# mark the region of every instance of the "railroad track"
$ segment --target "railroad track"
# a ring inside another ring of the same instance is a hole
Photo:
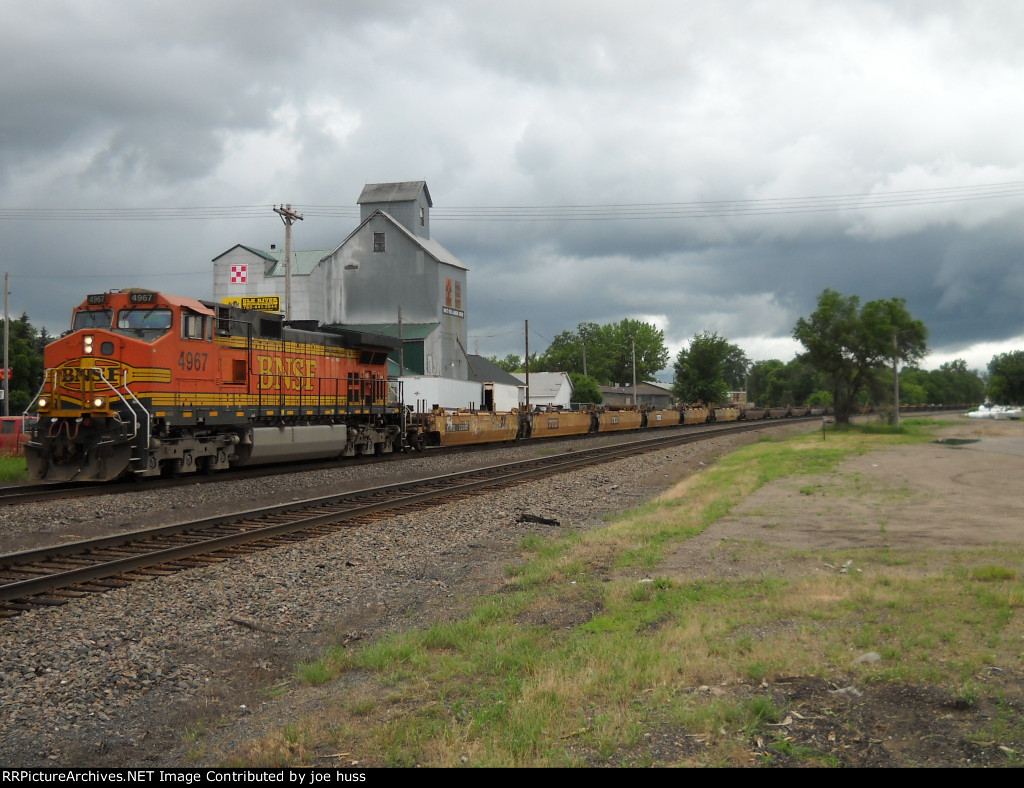
[[[58,605],[95,593],[100,593],[141,580],[226,560],[233,556],[322,536],[409,508],[435,505],[503,486],[513,485],[540,476],[546,477],[591,465],[718,437],[723,430],[677,433],[622,444],[577,450],[570,453],[504,464],[458,473],[315,498],[133,532],[0,556],[0,617],[11,617],[34,607]],[[802,421],[818,421],[814,418],[752,423],[728,428],[728,433],[762,430]]]
[[[384,455],[349,458],[340,463],[337,459],[238,468],[209,474],[193,473],[171,478],[155,478],[143,480],[131,478],[121,481],[99,484],[92,482],[40,483],[0,487],[0,506],[111,495],[131,494],[138,492],[151,492],[164,488],[216,483],[343,467],[353,468],[379,462],[390,462],[423,457],[423,452],[409,452]],[[557,444],[561,441],[574,441],[591,438],[616,438],[630,433],[613,433],[571,436],[534,441],[536,445]],[[726,425],[708,425],[662,428],[658,432],[638,434],[659,435],[668,431],[692,431],[734,429],[736,422]],[[500,448],[503,444],[483,444],[448,448],[443,450],[447,455],[472,453]],[[426,454],[440,450],[429,449]],[[784,423],[791,423],[793,419],[786,419]]]

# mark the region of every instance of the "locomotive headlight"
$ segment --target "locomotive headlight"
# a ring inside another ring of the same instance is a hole
[[[45,397],[40,397],[37,402],[37,409],[42,410],[48,408],[50,404],[48,399]]]
[[[92,354],[94,350],[93,344],[95,339],[91,336],[85,336],[83,341],[84,343],[84,353],[88,354]]]
[[[107,403],[103,397],[94,397],[91,403],[94,409],[103,409]]]

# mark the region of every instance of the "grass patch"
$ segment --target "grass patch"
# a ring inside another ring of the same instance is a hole
[[[760,486],[786,475],[810,476],[832,471],[849,455],[932,437],[916,420],[900,428],[839,430],[825,443],[815,434],[755,443],[686,480],[672,492],[590,532],[551,537],[534,534],[522,539],[522,562],[509,569],[510,583],[503,593],[481,598],[466,617],[393,634],[350,650],[335,649],[295,670],[300,683],[318,684],[354,670],[369,673],[377,694],[342,704],[320,717],[298,720],[234,755],[242,763],[277,765],[309,763],[314,751],[351,753],[365,765],[423,766],[532,767],[668,765],[647,745],[649,733],[669,729],[680,742],[698,735],[703,743],[670,763],[699,766],[748,764],[753,746],[767,759],[786,757],[835,767],[840,758],[786,740],[776,727],[788,711],[761,688],[783,676],[807,676],[844,683],[929,682],[944,686],[953,702],[972,707],[984,691],[975,676],[986,664],[1017,664],[1022,633],[1017,609],[1024,604],[1024,589],[1014,581],[1024,562],[1024,549],[1000,545],[998,570],[985,567],[986,549],[960,551],[936,570],[934,556],[891,548],[805,556],[810,565],[839,567],[852,558],[862,573],[811,571],[796,577],[763,576],[685,581],[657,570],[666,555],[719,519]],[[728,543],[736,558],[786,559],[792,553],[761,544]],[[1004,741],[1024,742],[1024,732],[1007,720]],[[868,650],[879,653],[881,661],[854,666],[853,657]]]
[[[1017,575],[1016,571],[1001,565],[988,564],[988,565],[976,567],[970,570],[970,575],[972,579],[984,582],[998,582],[1016,579]]]
[[[27,467],[24,457],[15,455],[4,455],[0,457],[0,482],[12,483],[22,481],[27,478]]]

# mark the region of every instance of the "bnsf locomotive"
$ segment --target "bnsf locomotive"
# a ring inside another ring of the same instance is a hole
[[[313,321],[284,322],[279,315],[137,289],[91,295],[73,311],[71,332],[46,347],[44,381],[35,403],[39,418],[24,447],[31,478],[59,481],[107,481],[128,473],[142,477],[261,463],[390,452],[406,446],[406,411],[387,379],[387,354],[397,346],[397,340],[373,334],[317,326]]]

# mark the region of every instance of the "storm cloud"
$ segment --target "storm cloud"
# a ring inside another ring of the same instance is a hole
[[[356,200],[365,182],[427,180],[434,202],[431,234],[470,267],[467,317],[473,349],[485,354],[521,352],[523,320],[531,321],[531,349],[582,321],[655,320],[675,351],[695,333],[712,329],[744,347],[752,358],[792,357],[791,328],[826,286],[867,299],[901,296],[930,329],[934,364],[958,356],[981,368],[995,351],[1024,345],[1022,242],[1024,231],[1024,6],[1013,2],[729,2],[340,3],[336,2],[41,2],[26,5],[0,0],[7,36],[0,60],[0,208],[3,269],[11,274],[11,307],[57,334],[84,293],[126,286],[153,287],[204,298],[212,295],[212,258],[237,243],[266,248],[284,237],[271,205],[290,202],[307,217],[294,228],[297,248],[330,248],[356,224]]]

